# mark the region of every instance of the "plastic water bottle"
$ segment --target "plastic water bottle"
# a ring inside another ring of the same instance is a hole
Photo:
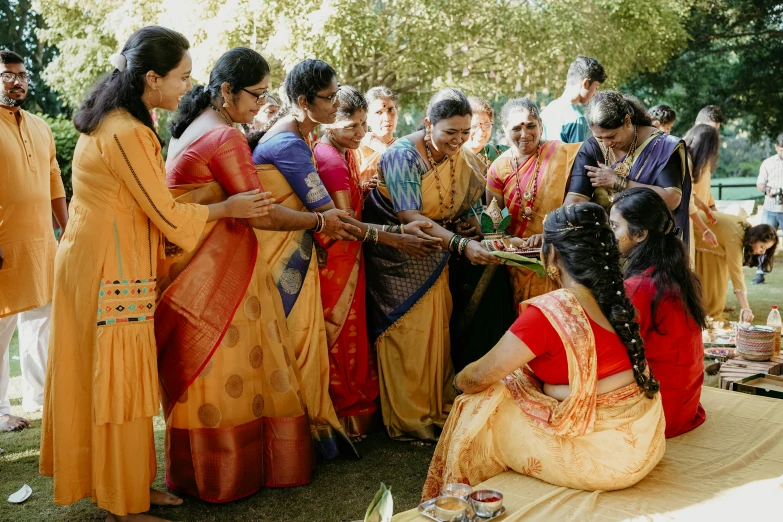
[[[783,323],[777,306],[773,305],[770,313],[767,319],[767,326],[772,328],[776,331],[774,348],[773,351],[773,355],[778,356],[780,355],[781,343],[781,330]]]

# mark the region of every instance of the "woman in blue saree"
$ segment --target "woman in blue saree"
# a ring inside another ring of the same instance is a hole
[[[582,144],[572,169],[568,192],[564,205],[592,200],[608,209],[615,194],[628,188],[639,187],[650,188],[660,195],[674,215],[676,223],[681,231],[683,240],[687,246],[689,239],[689,203],[691,191],[691,179],[688,168],[685,143],[681,138],[669,135],[652,127],[651,122],[640,102],[634,98],[609,90],[598,93],[586,107],[585,117],[593,135]]]
[[[423,219],[433,224],[427,233],[442,240],[443,250],[420,259],[384,245],[364,244],[368,291],[367,308],[370,336],[378,354],[380,394],[384,425],[392,439],[436,441],[454,398],[451,382],[454,374],[450,356],[449,322],[452,310],[447,264],[451,255],[460,255],[477,264],[494,264],[499,261],[476,241],[452,232],[458,220],[467,221],[480,230],[474,212],[481,213],[485,182],[483,174],[486,167],[476,155],[462,146],[470,133],[471,109],[466,97],[456,89],[443,89],[430,100],[425,121],[425,129],[397,140],[382,156],[378,166],[379,186],[370,193],[365,203],[363,219],[393,227]]]

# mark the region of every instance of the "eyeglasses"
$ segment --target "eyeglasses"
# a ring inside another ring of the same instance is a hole
[[[5,83],[15,83],[17,80],[21,83],[28,83],[32,80],[32,76],[27,73],[15,73],[7,71],[0,73],[0,79]]]
[[[315,97],[326,100],[333,104],[334,104],[337,99],[341,85],[338,84],[338,91],[328,96],[323,96],[315,93]]]
[[[256,104],[259,105],[263,105],[265,102],[268,95],[268,91],[266,91],[260,94],[257,94],[248,90],[244,88],[242,88],[242,90],[256,98]]]
[[[485,123],[478,124],[476,125],[472,125],[471,128],[472,130],[476,130],[480,128],[486,131],[491,129],[493,125],[492,123],[487,122]]]

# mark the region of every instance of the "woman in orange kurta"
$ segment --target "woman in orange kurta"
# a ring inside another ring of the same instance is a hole
[[[512,220],[508,230],[511,235],[526,239],[529,247],[540,247],[544,217],[551,211],[562,205],[571,166],[580,144],[566,144],[555,140],[541,141],[542,125],[537,105],[527,97],[508,101],[501,111],[502,125],[507,139],[511,147],[493,162],[487,175],[487,204],[494,198],[501,208],[508,208]],[[538,278],[531,270],[518,267],[509,267],[515,302],[518,303],[556,289],[551,280]]]
[[[152,504],[179,504],[178,498],[150,489],[157,470],[151,418],[159,412],[158,381],[153,318],[156,304],[156,267],[164,236],[185,249],[194,247],[206,223],[223,217],[255,217],[264,212],[262,196],[244,194],[212,206],[175,203],[165,184],[161,147],[148,111],[154,106],[172,111],[190,84],[188,77],[191,66],[187,40],[180,34],[157,26],[138,30],[124,46],[121,57],[113,61],[116,69],[100,82],[75,117],[75,125],[82,134],[75,150],[73,166],[74,195],[70,209],[70,222],[56,255],[52,328],[42,431],[40,473],[54,477],[54,502],[68,505],[88,496],[109,513],[108,520],[161,520],[141,515]],[[142,97],[137,96],[136,84],[145,85]]]

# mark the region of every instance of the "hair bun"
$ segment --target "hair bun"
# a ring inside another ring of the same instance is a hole
[[[127,58],[121,53],[116,53],[111,55],[109,59],[110,64],[117,70],[121,72],[125,71],[127,67]]]

